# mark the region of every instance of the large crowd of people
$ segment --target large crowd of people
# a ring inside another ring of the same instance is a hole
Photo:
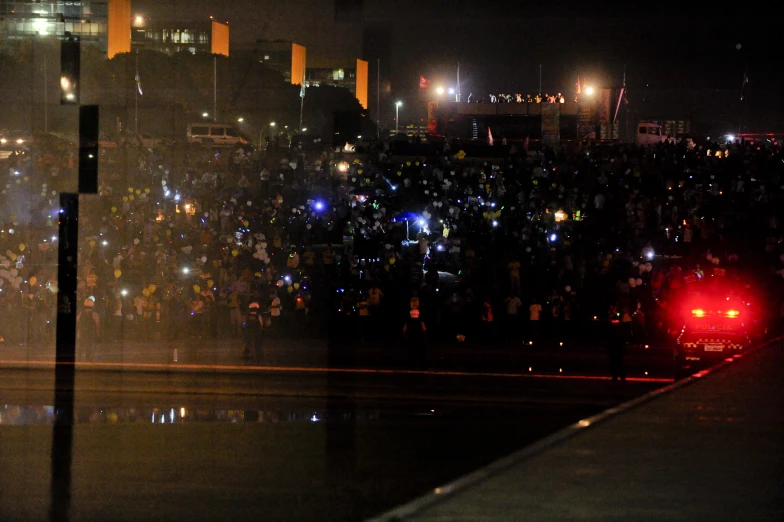
[[[488,159],[469,158],[456,142],[431,143],[427,156],[400,157],[382,140],[370,144],[366,154],[291,149],[257,150],[248,148],[218,149],[176,141],[148,149],[132,142],[100,150],[99,196],[83,196],[79,224],[79,330],[84,346],[118,341],[157,342],[194,337],[224,339],[246,335],[248,311],[258,316],[261,337],[323,336],[371,343],[379,339],[398,339],[411,317],[427,326],[428,339],[449,342],[556,344],[603,321],[612,306],[644,334],[656,312],[653,297],[672,282],[706,266],[736,267],[762,288],[776,289],[784,279],[784,237],[780,228],[784,157],[779,143],[768,140],[718,144],[673,140],[646,149],[629,144],[586,143],[533,152],[526,146],[496,146]],[[0,161],[6,179],[0,200],[0,332],[5,343],[40,345],[54,339],[56,281],[58,193],[75,185],[75,147],[52,138]],[[773,291],[769,308],[780,322],[781,303]]]

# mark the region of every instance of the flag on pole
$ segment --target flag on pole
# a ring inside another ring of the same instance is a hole
[[[577,79],[576,90],[576,94],[581,94],[581,85],[579,75]]]
[[[422,75],[420,75],[419,84],[420,89],[424,89],[428,87],[430,84],[430,80],[429,80]]]
[[[490,146],[493,146],[494,144],[494,140],[491,129],[492,128],[488,127],[488,141]]]
[[[743,102],[745,98],[747,85],[749,84],[749,80],[747,75],[745,72],[744,75],[741,90],[741,96],[740,98]]]
[[[141,86],[140,76],[137,71],[135,78],[135,80],[137,88],[139,95],[143,95],[142,84]]]

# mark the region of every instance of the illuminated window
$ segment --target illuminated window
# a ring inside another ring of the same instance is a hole
[[[333,72],[333,80],[343,80],[345,75],[344,70],[342,69],[334,69]]]

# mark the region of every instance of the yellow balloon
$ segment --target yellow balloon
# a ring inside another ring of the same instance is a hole
[[[148,287],[148,289],[150,293],[154,293],[155,292],[157,288],[155,284],[150,284]]]
[[[142,292],[142,293],[145,297],[149,297],[150,293],[148,289],[144,289]]]
[[[390,258],[389,263],[390,265],[394,265],[396,261],[397,260],[393,257],[394,258]]]
[[[358,169],[357,172],[357,174],[361,175],[363,173],[363,169]]]
[[[213,287],[214,285],[214,281],[210,279],[210,280],[207,281],[209,287]]]
[[[117,280],[118,279],[121,277],[122,273],[120,269],[116,269],[114,272],[114,276]]]
[[[127,202],[129,201],[128,196],[123,196],[123,202]]]
[[[96,241],[94,240],[90,240],[89,243],[90,247],[93,248],[95,247],[96,243]]]
[[[112,213],[116,213],[117,211],[117,207],[113,207],[115,206],[111,207],[111,211]]]
[[[128,187],[128,189],[127,189],[129,193],[133,193],[134,189],[132,187]]]
[[[10,255],[9,253],[9,257],[11,261],[15,261],[17,259],[17,255],[15,253],[11,253]]]
[[[293,285],[294,289],[298,290],[300,288],[300,284],[298,283],[294,283]]]
[[[19,247],[20,252],[23,252],[25,250],[26,246],[24,243],[21,243],[20,242]]]
[[[141,190],[140,189],[136,189],[135,192],[136,195],[140,195],[141,194]]]
[[[261,277],[262,275],[262,273],[260,272],[255,272],[255,277]]]
[[[29,282],[30,286],[35,286],[37,282],[37,278],[35,276],[31,276],[33,277],[30,277]]]
[[[144,190],[145,194],[150,194],[151,191],[150,188],[145,188]]]
[[[244,226],[247,227],[249,226],[249,221],[245,220],[243,223]]]
[[[239,255],[239,251],[236,249],[235,249],[231,251],[231,253],[233,257],[237,257]]]
[[[200,293],[201,289],[199,285],[193,285],[193,289],[195,293]]]
[[[130,195],[129,197],[128,195],[128,200],[131,201],[135,200],[134,199],[134,195]]]
[[[289,293],[292,293],[293,291],[293,289],[290,285],[287,289],[288,294]]]
[[[165,231],[167,236],[170,236],[171,234],[171,230],[167,230]]]

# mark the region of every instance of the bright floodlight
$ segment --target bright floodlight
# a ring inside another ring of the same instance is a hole
[[[274,122],[270,122],[269,126],[271,127],[275,127],[276,123],[273,121]]]
[[[452,95],[455,94],[455,89],[453,88],[449,88],[448,90],[448,94]]]
[[[324,203],[320,201],[317,201],[315,204],[315,209],[321,211],[319,210],[323,210],[324,206]]]
[[[587,95],[592,96],[594,93],[594,88],[591,86],[587,86],[589,87],[586,87],[585,91]]]
[[[551,242],[555,242],[557,238],[557,235],[555,234],[551,234],[550,239]]]
[[[735,138],[735,136],[733,135],[729,135],[728,134],[727,139],[730,142],[734,142]]]
[[[443,87],[439,87],[436,89],[436,93],[439,95],[443,95],[445,91]]]
[[[244,122],[244,118],[240,117],[236,120],[240,123]]]
[[[143,25],[144,21],[144,18],[140,15],[136,15],[135,17],[135,21],[136,25]]]
[[[64,91],[70,91],[72,88],[69,78],[62,76],[60,80],[61,88]]]
[[[401,101],[396,101],[395,105],[398,107],[401,107],[403,104],[403,102]]]
[[[307,130],[307,128],[302,128],[302,132],[306,132]]]
[[[210,115],[206,112],[203,112],[202,115],[205,119],[206,118]]]

